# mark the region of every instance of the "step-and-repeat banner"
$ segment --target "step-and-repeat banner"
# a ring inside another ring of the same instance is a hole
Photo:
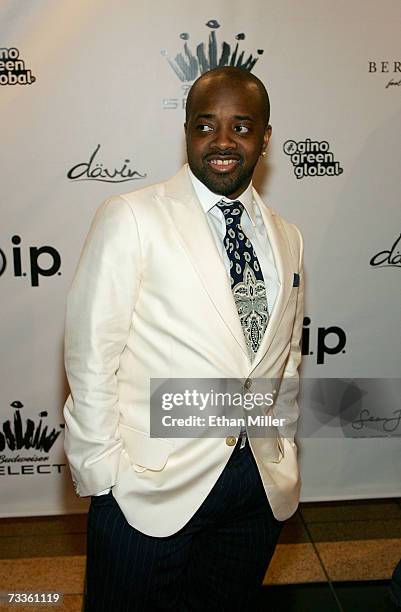
[[[149,3],[144,0],[33,0],[29,2],[5,0],[0,5],[0,78],[1,168],[0,279],[1,294],[0,476],[2,516],[72,512],[86,509],[86,501],[75,498],[63,449],[62,407],[68,392],[63,366],[63,331],[66,296],[94,210],[110,195],[134,190],[172,176],[185,160],[183,124],[186,95],[196,76],[217,65],[240,65],[264,80],[271,97],[273,134],[267,159],[260,163],[255,183],[270,206],[301,228],[305,241],[306,309],[304,323],[302,376],[313,381],[301,398],[300,447],[304,501],[401,495],[401,398],[393,385],[400,374],[401,181],[401,62],[399,29],[401,12],[399,0],[380,1],[260,0],[190,3],[179,0]],[[363,380],[373,387],[367,394]]]

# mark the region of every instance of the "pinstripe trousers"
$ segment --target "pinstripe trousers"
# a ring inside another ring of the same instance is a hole
[[[164,538],[147,536],[129,525],[112,494],[92,498],[88,519],[87,591],[85,612],[151,612],[159,610],[172,610],[176,612],[249,611],[258,609],[257,599],[264,575],[274,550],[282,525],[273,515],[262,484],[257,467],[248,443],[241,450],[239,440],[225,468],[204,502],[186,525],[176,533]]]

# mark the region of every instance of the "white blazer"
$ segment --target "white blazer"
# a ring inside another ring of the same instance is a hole
[[[211,490],[233,451],[225,438],[151,438],[149,434],[150,378],[229,378],[242,380],[291,378],[296,381],[283,395],[277,416],[285,416],[287,425],[277,430],[277,435],[264,438],[248,436],[275,517],[282,521],[294,513],[298,505],[300,484],[294,433],[298,412],[296,400],[303,313],[302,239],[298,229],[264,205],[256,191],[253,196],[263,216],[281,284],[270,321],[254,361],[250,363],[242,330],[225,268],[185,166],[170,181],[108,199],[98,210],[86,241],[68,299],[65,344],[65,365],[71,392],[65,405],[65,447],[77,495],[87,496],[112,486],[113,494],[129,523],[145,534],[164,537],[175,533],[187,523]]]

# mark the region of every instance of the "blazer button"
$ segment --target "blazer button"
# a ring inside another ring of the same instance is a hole
[[[233,436],[228,436],[226,439],[226,445],[229,446],[235,446],[236,442],[236,438]]]
[[[247,378],[244,382],[244,388],[248,390],[248,388],[249,390],[252,384],[252,380],[249,378]]]

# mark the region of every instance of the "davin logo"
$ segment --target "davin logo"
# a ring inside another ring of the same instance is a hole
[[[99,162],[95,159],[102,145],[98,144],[89,158],[89,162],[81,162],[71,167],[67,173],[67,177],[71,180],[78,181],[91,180],[112,183],[119,183],[146,178],[147,174],[139,172],[129,167],[130,159],[126,159],[120,168],[107,168],[103,163]]]
[[[370,266],[375,267],[397,267],[401,268],[401,232],[392,244],[391,248],[383,250],[375,254],[370,260]]]

